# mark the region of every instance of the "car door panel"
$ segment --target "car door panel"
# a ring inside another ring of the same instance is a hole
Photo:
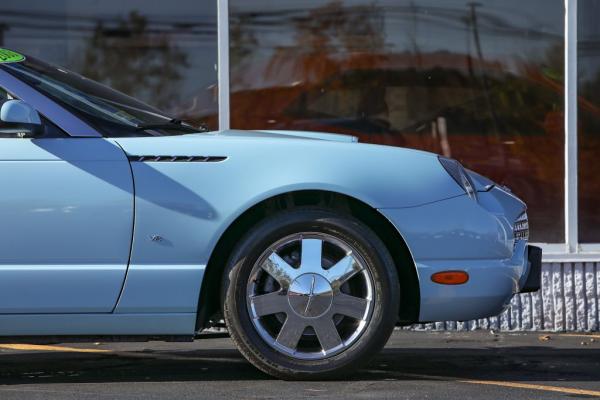
[[[80,313],[111,312],[117,302],[127,270],[133,227],[133,184],[129,164],[122,150],[117,146],[101,138],[0,139],[0,314],[15,313]]]

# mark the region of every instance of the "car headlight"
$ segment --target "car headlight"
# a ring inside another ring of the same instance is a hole
[[[440,156],[438,156],[439,161],[444,168],[449,174],[458,184],[466,193],[471,199],[477,201],[477,192],[473,183],[470,177],[463,166],[456,160]]]

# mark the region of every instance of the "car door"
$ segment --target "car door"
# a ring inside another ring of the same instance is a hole
[[[129,163],[123,151],[115,144],[95,134],[92,129],[29,87],[4,73],[0,73],[0,101],[2,95],[25,100],[42,114],[45,132],[41,138],[24,138],[8,135],[0,136],[0,314],[81,313],[105,313],[113,310],[119,297],[127,269],[133,230],[133,184]],[[84,137],[72,137],[62,128],[79,132]]]

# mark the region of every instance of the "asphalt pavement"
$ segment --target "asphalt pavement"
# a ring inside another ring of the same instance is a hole
[[[191,343],[86,343],[43,346],[16,344],[0,344],[0,400],[23,399],[179,399],[357,399],[551,399],[600,398],[600,334],[508,333],[497,334],[488,332],[439,333],[396,331],[382,352],[365,368],[348,380],[321,382],[286,382],[273,379],[257,370],[242,358],[225,335],[211,335]]]

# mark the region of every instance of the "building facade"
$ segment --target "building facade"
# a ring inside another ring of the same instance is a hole
[[[600,157],[600,62],[600,2],[591,0],[369,0],[172,0],[168,2],[144,0],[3,0],[0,6],[0,45],[54,62],[109,85],[193,123],[204,123],[213,129],[295,129],[347,133],[358,136],[361,141],[416,148],[444,154],[510,188],[528,203],[532,241],[544,248],[543,289],[538,293],[515,296],[512,307],[499,317],[465,323],[448,322],[424,326],[439,329],[468,329],[478,327],[497,329],[599,330],[600,299]]]

